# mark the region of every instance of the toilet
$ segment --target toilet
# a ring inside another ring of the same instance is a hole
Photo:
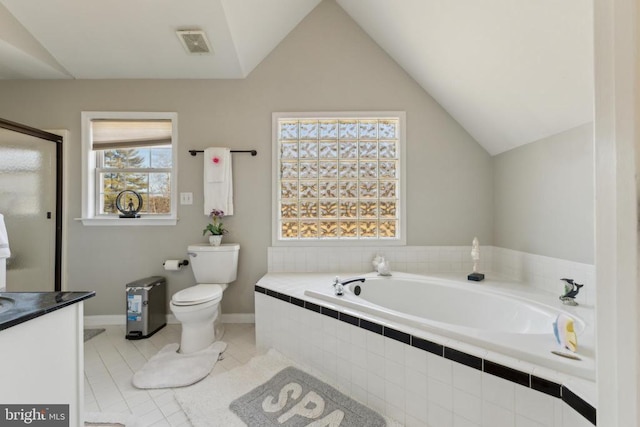
[[[188,246],[188,254],[197,284],[174,294],[171,299],[170,306],[171,311],[182,326],[182,332],[179,352],[184,354],[196,352],[207,348],[214,342],[221,339],[224,333],[224,327],[221,321],[220,304],[223,294],[229,283],[235,281],[237,274],[237,267],[240,244],[223,244],[217,247],[202,243]]]

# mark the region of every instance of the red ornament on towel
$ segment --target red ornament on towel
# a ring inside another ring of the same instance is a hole
[[[214,164],[218,164],[220,162],[220,158],[216,156],[212,158],[212,161]]]

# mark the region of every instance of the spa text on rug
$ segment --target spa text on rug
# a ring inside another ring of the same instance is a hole
[[[385,421],[379,414],[357,402],[330,386],[296,368],[288,367],[279,372],[275,376],[265,383],[237,399],[230,404],[230,409],[248,425],[297,427],[302,426],[354,426],[381,427],[386,425]]]

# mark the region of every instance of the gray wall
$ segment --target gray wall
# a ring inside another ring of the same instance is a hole
[[[266,272],[267,252],[271,237],[271,113],[278,111],[400,110],[407,112],[407,185],[408,245],[468,245],[476,235],[483,244],[492,244],[492,159],[455,121],[333,2],[321,2],[245,80],[1,81],[0,117],[41,128],[69,130],[67,171],[69,220],[65,224],[68,235],[68,288],[72,290],[95,289],[97,297],[87,302],[85,313],[91,315],[124,313],[124,283],[150,275],[167,275],[170,294],[195,283],[190,268],[179,272],[163,272],[163,259],[185,257],[187,244],[205,241],[201,231],[208,221],[202,212],[202,157],[190,157],[187,150],[219,145],[240,149],[258,149],[258,156],[234,155],[235,215],[224,221],[231,233],[225,239],[241,243],[238,280],[225,292],[223,311],[227,313],[253,313],[253,285]],[[88,227],[75,220],[81,213],[80,111],[176,111],[179,123],[179,192],[194,192],[195,204],[179,207],[180,222],[174,227]]]
[[[516,250],[590,264],[594,263],[594,168],[593,125],[589,123],[506,152],[494,157],[494,245]]]

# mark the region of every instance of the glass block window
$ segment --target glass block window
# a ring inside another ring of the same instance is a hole
[[[400,134],[401,126],[400,117],[372,117],[293,118],[281,117],[274,120],[277,158],[277,238],[282,241],[291,240],[301,241],[324,240],[397,240],[400,235]]]

